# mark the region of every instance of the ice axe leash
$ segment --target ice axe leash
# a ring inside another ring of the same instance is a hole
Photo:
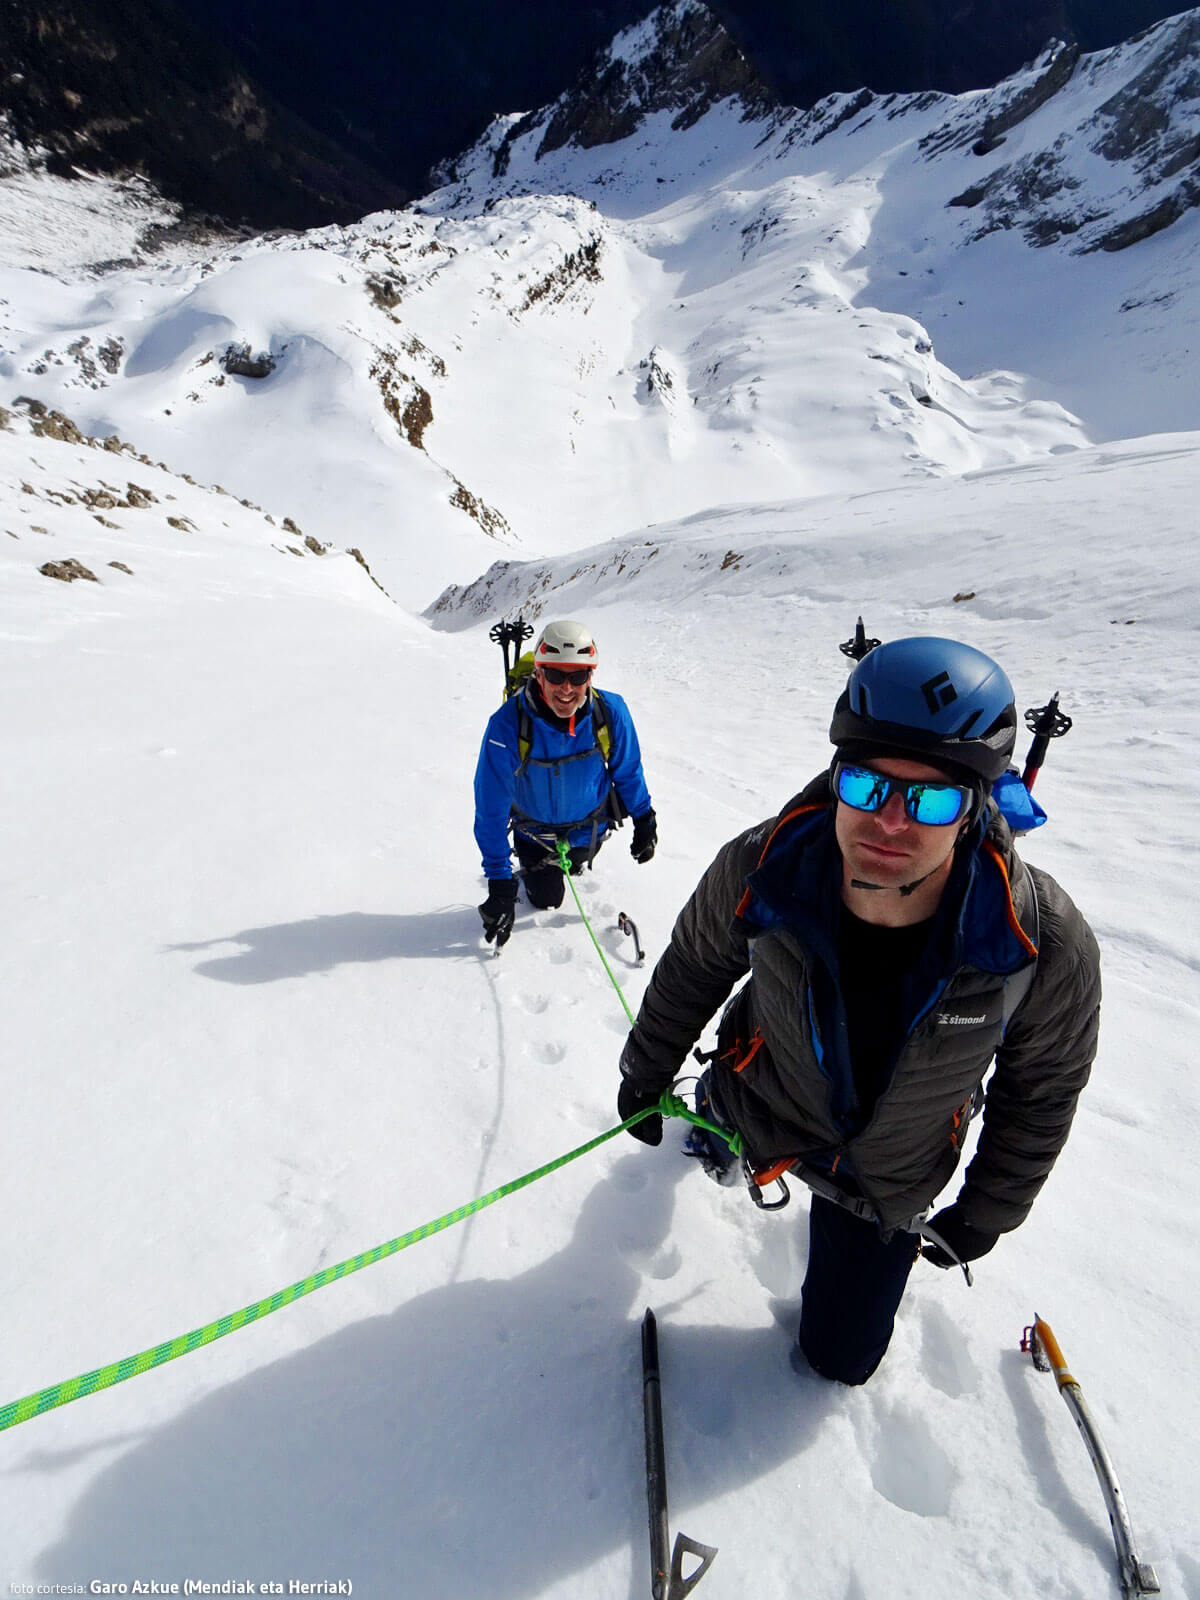
[[[716,1549],[693,1540],[683,1534],[677,1534],[673,1551],[670,1540],[667,1497],[665,1450],[657,1328],[655,1313],[647,1307],[641,1329],[646,1472],[651,1564],[651,1594],[654,1600],[684,1600],[708,1570],[717,1554]],[[685,1579],[682,1570],[683,1557],[689,1554],[697,1558],[701,1564]]]
[[[42,1389],[0,1407],[0,1433],[41,1414],[127,1380],[216,1341],[313,1292],[433,1236],[555,1172],[653,1115],[673,1116],[720,1132],[688,1109],[682,1099],[667,1091],[654,1106],[644,1109],[573,1150],[492,1191],[383,1244],[327,1268],[254,1303],[187,1333],[120,1360]]]
[[[1100,1483],[1108,1512],[1117,1554],[1122,1593],[1127,1597],[1160,1593],[1160,1587],[1154,1567],[1139,1557],[1123,1495],[1110,1458],[1084,1400],[1080,1386],[1069,1370],[1055,1336],[1047,1323],[1035,1314],[1034,1322],[1024,1330],[1021,1348],[1031,1356],[1037,1370],[1052,1372],[1060,1392],[1080,1430]]]

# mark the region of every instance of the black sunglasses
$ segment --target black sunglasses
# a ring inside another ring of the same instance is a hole
[[[590,666],[573,670],[543,665],[541,670],[547,682],[553,685],[569,684],[578,687],[586,684],[593,670]]]

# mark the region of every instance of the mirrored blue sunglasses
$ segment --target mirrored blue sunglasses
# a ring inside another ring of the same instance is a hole
[[[945,826],[960,820],[969,809],[973,799],[973,791],[967,786],[895,779],[862,767],[838,763],[834,771],[834,790],[839,800],[859,811],[874,812],[880,810],[894,791],[901,794],[906,813],[910,819],[924,825]]]

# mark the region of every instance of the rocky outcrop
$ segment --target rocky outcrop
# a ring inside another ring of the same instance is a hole
[[[1020,229],[1028,243],[1040,247],[1071,236],[1077,253],[1121,250],[1167,227],[1200,202],[1200,10],[1170,19],[1112,51],[1080,59],[1075,49],[1058,44],[1013,85],[1003,85],[982,100],[983,115],[963,109],[921,143],[929,159],[969,144],[976,155],[989,158],[1018,127],[1026,134],[1026,149],[954,195],[947,204],[979,213],[971,239],[1006,229]],[[1037,131],[1032,119],[1046,106],[1053,108]]]
[[[940,150],[971,142],[974,154],[981,156],[988,154],[1004,142],[1005,136],[1043,106],[1068,83],[1080,58],[1079,46],[1053,39],[1028,74],[1024,74],[1011,85],[1001,85],[995,93],[987,97],[988,108],[976,133],[962,126],[935,132],[922,141],[922,147],[928,154],[938,154]]]
[[[267,377],[276,369],[276,359],[270,352],[253,353],[248,342],[229,344],[220,358],[220,365],[228,375],[260,380]]]
[[[81,580],[99,582],[95,574],[74,557],[59,561],[49,561],[40,566],[38,570],[42,574],[66,582]]]
[[[666,111],[672,114],[672,127],[678,131],[690,127],[718,102],[736,99],[746,116],[766,115],[775,98],[716,17],[699,0],[678,0],[653,12],[641,25],[619,36],[598,61],[551,109],[538,150],[539,157],[571,144],[586,149],[628,138],[649,114]],[[516,138],[521,124],[509,132]]]

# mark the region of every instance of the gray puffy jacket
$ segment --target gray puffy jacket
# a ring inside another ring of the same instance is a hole
[[[724,1113],[741,1134],[756,1170],[791,1156],[838,1176],[872,1202],[885,1229],[901,1225],[928,1208],[957,1167],[976,1092],[994,1059],[978,1146],[958,1197],[964,1221],[982,1231],[1005,1232],[1021,1224],[1066,1140],[1096,1049],[1100,999],[1099,952],[1091,931],[1072,901],[1048,874],[1019,863],[1009,831],[993,805],[961,845],[930,939],[931,970],[888,1082],[865,1125],[857,1118],[836,969],[836,934],[841,878],[827,778],[822,774],[776,818],[744,833],[721,849],[678,918],[667,949],[655,969],[621,1059],[621,1072],[640,1089],[659,1092],[677,1077],[691,1047],[740,979],[751,974],[721,1019],[714,1084]],[[1037,966],[1027,994],[1004,1027],[1005,979],[1031,963],[1037,935]]]

